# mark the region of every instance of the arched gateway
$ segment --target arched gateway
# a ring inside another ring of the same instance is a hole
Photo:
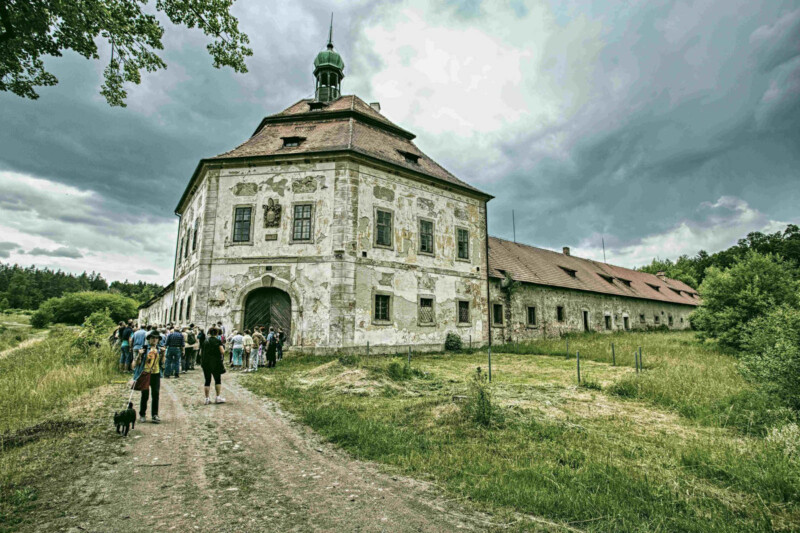
[[[280,327],[284,331],[288,342],[291,337],[291,299],[288,293],[273,287],[262,287],[252,291],[247,295],[244,312],[243,328],[252,330],[258,326],[272,326],[277,331]]]

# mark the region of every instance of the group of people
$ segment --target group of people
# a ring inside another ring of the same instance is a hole
[[[283,357],[283,348],[286,340],[286,336],[282,328],[278,328],[277,332],[273,327],[258,326],[254,331],[247,329],[242,332],[234,331],[234,335],[230,339],[230,357],[229,361],[233,369],[241,370],[245,372],[254,372],[260,367],[273,368]]]
[[[175,324],[157,325],[136,324],[131,320],[119,323],[110,340],[120,348],[120,371],[133,373],[133,384],[146,372],[149,376],[149,386],[141,391],[139,422],[145,422],[149,402],[151,409],[151,421],[158,424],[161,420],[158,415],[161,378],[176,379],[200,365],[204,376],[204,401],[206,405],[212,403],[210,386],[212,378],[215,386],[214,404],[227,402],[221,395],[222,382],[221,377],[226,371],[225,364],[226,346],[230,368],[252,373],[262,366],[273,367],[282,357],[286,336],[282,329],[260,326],[254,330],[234,331],[232,336],[226,339],[224,327],[220,321],[206,331],[193,324],[183,327]]]

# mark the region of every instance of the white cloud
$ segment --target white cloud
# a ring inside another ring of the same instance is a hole
[[[172,260],[177,224],[167,219],[148,216],[145,204],[117,204],[95,192],[82,190],[52,181],[13,172],[0,171],[0,189],[4,190],[0,202],[0,232],[5,240],[18,245],[4,247],[3,259],[7,262],[66,270],[70,272],[97,271],[109,280],[132,279],[135,270],[156,271],[158,281],[166,283],[171,278]]]
[[[789,222],[772,220],[765,214],[752,207],[742,199],[723,195],[715,202],[704,202],[698,205],[699,220],[683,220],[665,232],[646,236],[632,243],[616,247],[607,247],[605,255],[608,263],[631,268],[648,264],[655,258],[676,260],[681,255],[695,256],[701,249],[711,253],[730,247],[750,232],[772,233],[783,230]],[[600,235],[593,235],[574,249],[573,255],[603,262],[603,253]],[[606,242],[613,241],[614,237],[606,234]]]

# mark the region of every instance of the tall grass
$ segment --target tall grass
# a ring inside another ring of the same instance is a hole
[[[71,399],[85,393],[119,375],[116,369],[117,356],[114,349],[106,345],[82,349],[75,346],[78,333],[65,328],[56,328],[41,342],[18,350],[0,360],[0,434],[19,429],[57,415]]]
[[[634,352],[641,347],[643,372],[638,375],[632,372],[613,384],[609,391],[623,397],[635,398],[675,410],[682,415],[706,425],[722,427],[733,427],[746,434],[764,434],[770,426],[793,419],[793,415],[767,394],[746,382],[738,370],[736,358],[720,349],[714,342],[698,340],[693,332],[625,332],[610,334],[591,333],[570,335],[557,339],[544,339],[495,347],[496,353],[537,354],[575,358],[576,351],[580,351],[581,359],[612,364],[612,342],[617,366],[634,367]],[[567,355],[567,341],[570,349]]]

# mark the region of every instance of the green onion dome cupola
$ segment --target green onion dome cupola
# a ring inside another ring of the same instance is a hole
[[[334,46],[332,40],[332,16],[329,34],[329,38],[326,50],[319,52],[314,61],[314,76],[316,80],[315,100],[322,102],[329,102],[338,98],[341,94],[341,81],[344,77],[344,63],[339,53],[334,50]]]

